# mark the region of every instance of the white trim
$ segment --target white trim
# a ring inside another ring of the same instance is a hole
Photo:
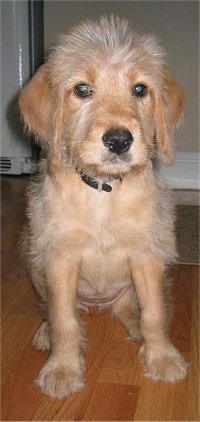
[[[187,205],[200,206],[200,191],[198,190],[185,190],[181,189],[179,190],[175,189],[174,191],[173,189],[173,195],[174,201],[176,204],[183,205]]]
[[[161,165],[161,172],[168,182],[170,186],[174,189],[178,189],[199,190],[200,188],[200,153],[185,153],[179,152],[181,153],[177,153],[173,166],[167,168]]]

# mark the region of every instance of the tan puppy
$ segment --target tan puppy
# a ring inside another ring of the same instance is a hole
[[[173,133],[183,117],[184,95],[164,63],[163,52],[154,37],[133,33],[126,20],[101,18],[99,23],[89,21],[76,27],[67,35],[62,38],[58,46],[54,48],[46,62],[22,91],[19,102],[21,112],[28,128],[36,134],[36,140],[44,150],[47,158],[42,163],[39,177],[32,183],[29,191],[28,222],[22,236],[21,245],[32,280],[42,300],[46,304],[48,317],[36,333],[33,343],[38,350],[51,350],[49,358],[36,380],[43,392],[53,397],[61,398],[79,390],[83,387],[84,362],[82,355],[83,337],[78,315],[79,308],[87,308],[95,305],[109,310],[127,329],[131,337],[142,342],[139,354],[148,376],[154,380],[177,382],[186,377],[187,363],[168,338],[169,314],[166,302],[166,268],[176,257],[175,242],[173,224],[174,220],[170,192],[154,169],[153,158],[158,157],[167,165],[173,162]]]

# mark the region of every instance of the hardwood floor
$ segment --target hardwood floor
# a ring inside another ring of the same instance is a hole
[[[33,350],[31,340],[41,320],[41,315],[37,299],[23,266],[16,253],[16,242],[24,220],[25,207],[24,190],[27,184],[27,178],[19,177],[3,177],[2,182],[2,338],[2,421],[48,421],[91,420],[109,421],[113,420],[124,421],[199,421],[198,406],[199,388],[198,369],[198,289],[199,267],[194,265],[176,265],[172,272],[174,280],[175,316],[172,326],[172,337],[174,342],[191,364],[187,378],[179,384],[174,385],[157,382],[151,382],[146,378],[137,358],[138,346],[126,338],[126,332],[120,324],[104,313],[85,315],[83,319],[88,341],[86,357],[86,382],[84,392],[64,400],[54,400],[42,394],[33,382],[39,370],[47,358],[47,354]]]

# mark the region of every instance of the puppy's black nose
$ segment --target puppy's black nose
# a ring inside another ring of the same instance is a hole
[[[132,133],[128,130],[116,130],[110,129],[112,130],[108,130],[103,136],[102,139],[104,144],[110,151],[119,155],[129,150],[133,141]]]

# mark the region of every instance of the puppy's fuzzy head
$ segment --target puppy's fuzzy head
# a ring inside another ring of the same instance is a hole
[[[20,108],[28,127],[36,133],[38,142],[47,150],[48,161],[60,166],[74,166],[93,175],[118,175],[127,173],[135,166],[144,166],[157,150],[162,161],[166,164],[170,164],[173,159],[173,134],[182,119],[184,103],[184,94],[168,70],[164,62],[164,53],[153,36],[143,35],[132,32],[129,24],[126,20],[115,17],[109,19],[102,17],[99,23],[88,21],[77,26],[67,35],[63,36],[58,44],[52,51],[46,62],[22,91],[19,101]]]

